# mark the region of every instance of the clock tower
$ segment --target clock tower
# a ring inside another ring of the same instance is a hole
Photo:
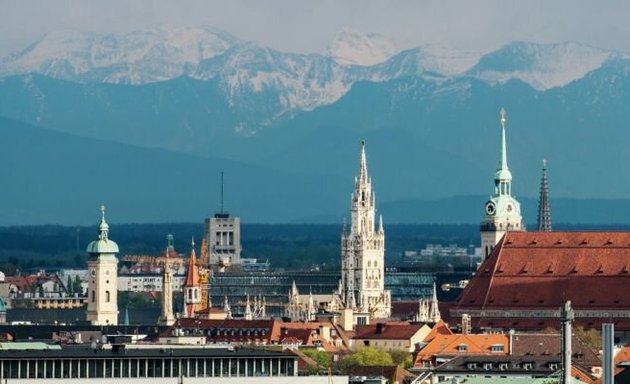
[[[101,205],[101,221],[98,228],[99,233],[98,238],[90,243],[86,249],[89,255],[88,262],[88,275],[87,320],[93,325],[118,325],[117,291],[117,260],[116,255],[119,251],[118,245],[113,241],[108,238],[109,227],[105,219],[105,207]]]
[[[519,202],[513,197],[511,188],[512,176],[507,163],[506,134],[506,113],[505,109],[501,109],[500,113],[501,133],[501,149],[499,165],[495,174],[494,181],[495,186],[494,193],[485,204],[483,220],[480,226],[482,252],[484,259],[488,257],[496,245],[507,231],[525,231],[525,227],[522,221]]]

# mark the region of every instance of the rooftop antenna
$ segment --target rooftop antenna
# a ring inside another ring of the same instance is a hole
[[[224,173],[225,172],[221,171],[221,211],[220,211],[222,215],[224,212]]]

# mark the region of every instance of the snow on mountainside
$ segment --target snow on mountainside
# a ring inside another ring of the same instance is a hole
[[[362,33],[346,28],[337,35],[324,54],[302,54],[281,52],[252,42],[244,42],[224,32],[210,28],[162,26],[121,35],[101,35],[72,31],[52,32],[25,49],[0,60],[0,77],[35,73],[54,78],[89,84],[108,83],[136,85],[159,82],[184,76],[213,83],[207,87],[217,87],[217,102],[226,104],[239,121],[230,128],[244,135],[253,134],[281,118],[335,103],[359,81],[384,82],[403,77],[416,76],[437,83],[462,77],[473,77],[492,84],[518,78],[539,90],[560,86],[581,78],[610,60],[624,55],[574,43],[550,44],[512,43],[496,51],[485,54],[456,50],[436,45],[426,45],[402,51],[393,43],[380,35]],[[40,99],[40,109],[46,109]]]
[[[496,51],[484,55],[476,66],[469,71],[471,75],[492,83],[502,83],[514,78],[519,79],[531,85],[538,90],[543,90],[564,85],[585,76],[587,73],[600,67],[609,59],[616,57],[622,54],[591,47],[580,43],[572,42],[553,44],[542,44],[522,42],[513,42]]]
[[[339,64],[348,65],[352,65],[371,66],[385,61],[400,51],[395,43],[381,35],[373,33],[363,33],[346,27],[336,34],[333,40],[324,51],[323,55],[334,58]]]
[[[420,47],[406,50],[398,54],[381,64],[374,66],[376,72],[385,80],[404,76],[421,74],[428,71],[447,76],[456,76],[463,73],[475,65],[481,56],[481,53],[459,51],[440,46],[428,45]]]
[[[242,112],[250,112],[263,110],[270,113],[265,120],[258,123],[265,125],[279,117],[296,110],[307,111],[323,105],[331,104],[343,96],[356,81],[368,79],[372,77],[368,68],[357,66],[348,67],[338,64],[334,59],[314,54],[309,55],[285,53],[251,43],[245,43],[234,47],[218,57],[202,61],[191,77],[201,80],[217,79],[231,107]],[[251,127],[241,126],[239,130],[251,131]]]
[[[0,76],[29,73],[37,73],[56,78],[82,82],[97,82],[137,84],[167,80],[186,74],[202,60],[210,58],[222,53],[239,40],[224,32],[209,28],[179,27],[159,27],[129,33],[124,35],[101,35],[72,31],[57,31],[46,34],[42,39],[23,50],[0,60]]]

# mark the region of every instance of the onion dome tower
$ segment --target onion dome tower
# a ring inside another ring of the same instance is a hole
[[[101,206],[101,219],[98,229],[98,238],[87,245],[87,251],[89,255],[88,262],[88,301],[86,317],[89,322],[93,325],[118,325],[117,290],[117,265],[118,261],[116,255],[119,251],[118,245],[108,237],[109,227],[105,219],[105,206]]]

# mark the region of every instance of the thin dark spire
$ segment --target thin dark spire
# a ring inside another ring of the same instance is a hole
[[[539,204],[538,215],[538,231],[548,232],[552,231],[551,213],[549,195],[549,191],[547,171],[547,164],[546,160],[543,160],[542,174],[540,188]]]
[[[225,213],[224,212],[224,173],[222,170],[221,175],[221,214]]]

